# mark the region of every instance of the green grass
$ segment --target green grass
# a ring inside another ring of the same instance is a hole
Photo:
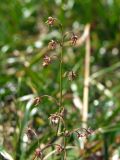
[[[120,105],[119,101],[120,97],[120,73],[119,75],[120,67],[120,46],[119,48],[120,40],[119,28],[120,24],[119,20],[120,8],[119,0],[114,0],[110,2],[106,0],[93,2],[89,0],[79,1],[72,0],[63,2],[55,0],[37,0],[24,1],[22,0],[6,0],[1,2],[0,9],[0,157],[3,150],[4,150],[12,156],[14,160],[23,160],[32,159],[35,149],[37,146],[37,141],[35,140],[31,142],[24,142],[26,128],[29,124],[34,127],[39,136],[40,144],[47,144],[53,137],[55,130],[51,128],[48,119],[51,113],[55,113],[58,107],[46,98],[37,108],[31,102],[34,96],[48,94],[57,98],[59,97],[59,77],[58,68],[59,66],[57,61],[51,64],[50,67],[43,69],[42,64],[44,54],[52,54],[47,52],[47,45],[51,38],[60,38],[58,32],[57,28],[51,29],[49,30],[45,22],[49,16],[53,16],[61,20],[66,32],[67,31],[74,31],[78,36],[81,34],[86,23],[91,23],[91,41],[92,45],[91,52],[91,68],[89,102],[89,116],[88,125],[95,130],[100,130],[100,132],[89,137],[83,152],[71,150],[67,151],[68,159],[73,160],[78,156],[78,159],[88,159],[85,157],[95,157],[98,150],[103,158],[106,160],[112,156],[115,150],[119,153],[120,139],[119,141],[120,131],[119,119]],[[77,78],[72,82],[68,82],[66,78],[63,80],[64,105],[67,111],[66,121],[68,129],[81,127],[81,111],[73,104],[74,96],[72,95],[78,95],[79,100],[82,101],[83,96],[84,64],[85,51],[83,46],[76,48],[69,47],[64,50],[63,56],[65,63],[63,66],[63,72],[73,69],[77,72]],[[79,146],[75,136],[68,137],[68,145]],[[52,155],[54,156],[50,159],[59,159],[59,156]],[[71,89],[74,83],[76,90]],[[56,139],[53,141],[57,142],[61,140]],[[40,44],[40,48],[35,45]],[[56,54],[60,54],[58,49]]]

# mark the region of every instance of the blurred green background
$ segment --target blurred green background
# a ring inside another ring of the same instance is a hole
[[[95,130],[99,128],[101,132],[90,137],[85,146],[84,152],[81,152],[73,150],[68,150],[67,154],[69,160],[85,160],[100,160],[105,159],[118,160],[120,157],[120,89],[120,0],[5,0],[0,2],[0,148],[1,158],[7,154],[7,153],[16,160],[23,160],[32,159],[37,143],[36,141],[28,142],[26,139],[25,130],[29,123],[36,131],[39,135],[41,145],[46,143],[53,138],[54,130],[50,125],[48,119],[51,113],[56,112],[58,108],[54,103],[46,98],[38,107],[33,106],[31,101],[35,96],[47,94],[58,98],[59,94],[59,66],[57,61],[55,61],[48,67],[44,69],[42,63],[44,54],[51,54],[46,51],[48,43],[51,39],[59,39],[60,37],[59,31],[57,27],[50,28],[44,23],[50,15],[60,20],[64,28],[64,32],[73,32],[80,37],[87,23],[91,23],[91,66],[90,71],[91,77],[89,97],[89,115],[88,126]],[[77,128],[81,126],[81,106],[83,95],[84,67],[85,46],[75,48],[70,46],[64,49],[64,64],[63,68],[64,72],[69,71],[72,69],[76,71],[78,77],[73,81],[71,82],[64,78],[63,86],[64,100],[64,105],[66,109],[66,123],[68,129]],[[74,135],[68,139],[68,145],[74,145],[79,147],[79,142]],[[50,159],[60,159],[60,157],[55,155]],[[59,54],[59,48],[55,54]]]

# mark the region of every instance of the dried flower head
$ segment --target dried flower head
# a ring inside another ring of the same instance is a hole
[[[56,48],[57,44],[57,42],[53,40],[51,40],[48,45],[48,47],[50,50],[54,50]]]
[[[77,39],[78,41],[78,36],[73,33],[72,37],[71,38],[71,45],[76,45]]]
[[[51,124],[56,125],[58,124],[60,118],[59,118],[57,114],[51,114],[50,118],[49,116],[50,122]]]
[[[49,16],[46,22],[47,24],[51,26],[54,25],[54,24],[56,20],[56,18],[50,17]]]
[[[64,148],[60,145],[58,145],[56,146],[57,154],[61,154],[59,153],[63,152]]]
[[[51,62],[51,58],[48,56],[46,54],[43,60],[43,65],[42,63],[43,67],[44,67],[48,66]]]
[[[33,102],[36,107],[41,101],[41,97],[37,97],[33,100],[35,101]]]
[[[68,71],[67,77],[68,75],[68,80],[72,81],[73,80],[76,78],[76,73],[74,71],[70,71],[69,73]]]
[[[28,127],[26,131],[27,137],[31,140],[35,138],[36,136],[37,138],[37,135],[35,131],[29,127]]]

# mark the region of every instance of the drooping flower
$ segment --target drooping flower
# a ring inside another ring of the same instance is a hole
[[[54,50],[56,48],[57,44],[57,42],[53,40],[52,40],[48,43],[48,47],[50,50]]]
[[[55,114],[51,114],[50,118],[49,116],[50,122],[51,124],[56,125],[58,124],[60,118]]]
[[[50,18],[49,16],[46,22],[48,25],[53,26],[56,20],[56,18],[54,18],[50,16]]]
[[[37,97],[33,100],[35,101],[33,102],[36,107],[41,101],[41,97]]]
[[[68,71],[67,77],[68,75],[68,80],[72,81],[73,80],[76,78],[76,73],[74,71],[70,71],[69,73]]]
[[[71,38],[71,45],[76,45],[77,39],[78,41],[78,36],[73,33],[72,37]]]
[[[42,154],[42,152],[40,148],[36,148],[35,152],[35,156],[38,158],[41,158]]]
[[[85,133],[77,133],[78,140],[79,139],[80,139],[87,136],[86,135]]]
[[[36,133],[32,128],[28,127],[26,131],[27,136],[30,140],[34,139],[37,135]]]
[[[56,147],[57,153],[58,154],[62,153],[64,149],[61,145],[57,145]]]
[[[50,56],[45,55],[44,59],[43,60],[43,64],[42,62],[43,67],[44,67],[48,66],[51,62],[51,60]]]

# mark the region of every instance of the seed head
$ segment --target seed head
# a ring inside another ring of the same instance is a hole
[[[53,40],[51,40],[48,45],[48,47],[50,50],[54,50],[56,48],[57,44],[57,42]]]

